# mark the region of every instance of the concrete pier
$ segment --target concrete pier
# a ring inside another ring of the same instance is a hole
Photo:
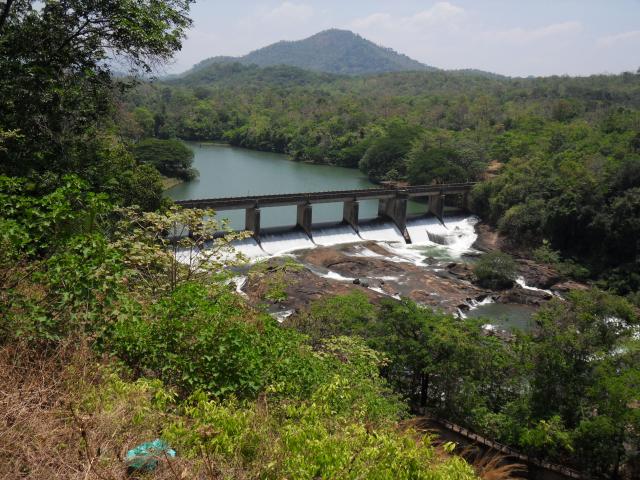
[[[345,201],[343,204],[343,222],[344,222],[352,227],[357,234],[359,231],[359,202],[354,200],[350,201]]]
[[[311,204],[302,204],[297,206],[297,227],[302,229],[311,239],[312,237],[312,208]]]
[[[247,208],[245,212],[245,229],[252,232],[255,239],[259,241],[260,235],[260,220],[261,216],[260,209],[255,207]]]

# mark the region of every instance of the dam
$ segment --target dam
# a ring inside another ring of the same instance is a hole
[[[463,183],[414,186],[392,188],[376,188],[321,192],[264,195],[252,195],[236,197],[186,200],[175,201],[176,205],[186,208],[199,209],[212,209],[218,211],[245,210],[245,229],[251,232],[255,241],[260,244],[263,239],[263,233],[261,229],[261,210],[269,207],[296,206],[295,229],[315,244],[317,235],[313,227],[313,205],[327,203],[342,203],[342,224],[351,228],[355,234],[366,238],[367,233],[365,229],[361,229],[359,210],[360,200],[378,200],[378,219],[392,222],[406,243],[412,243],[411,233],[407,223],[408,217],[407,203],[411,199],[422,199],[427,201],[428,211],[443,223],[447,197],[456,198],[456,204],[464,211],[468,211],[468,202],[469,194],[475,183],[467,182]],[[322,244],[322,238],[317,238],[318,242]]]

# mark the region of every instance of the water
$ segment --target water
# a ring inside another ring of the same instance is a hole
[[[491,319],[490,325],[497,328],[512,331],[517,329],[527,332],[531,331],[535,325],[532,317],[538,308],[529,305],[490,303],[484,303],[466,312],[467,318],[486,318]]]
[[[251,238],[234,242],[234,247],[252,261],[321,246],[373,241],[382,249],[375,252],[363,245],[357,245],[352,256],[382,257],[394,262],[407,262],[435,270],[450,261],[459,261],[472,252],[472,245],[476,238],[474,226],[478,219],[472,216],[446,215],[443,224],[434,217],[409,218],[406,227],[413,243],[407,244],[402,234],[393,223],[379,219],[366,221],[377,217],[378,202],[374,200],[360,202],[360,222],[358,234],[349,226],[335,224],[342,220],[342,203],[314,205],[312,240],[302,231],[264,231],[264,228],[294,226],[296,217],[296,207],[263,208],[261,212],[262,231],[260,244]],[[194,167],[200,171],[200,177],[194,181],[178,185],[165,193],[175,200],[270,194],[359,189],[376,187],[358,170],[293,162],[283,155],[253,151],[218,145],[204,145],[189,143],[194,152]],[[532,326],[531,316],[536,309],[528,306],[484,303],[467,312],[467,316],[490,318],[495,328],[531,330]],[[220,212],[222,217],[230,219],[232,228],[244,229],[244,210]],[[424,203],[408,202],[409,214],[423,214],[427,211]],[[345,282],[354,280],[331,271],[316,271],[318,275]],[[292,313],[277,311],[278,319]],[[375,291],[382,290],[373,285]],[[184,255],[183,261],[190,260]]]
[[[194,152],[194,166],[200,173],[199,177],[193,181],[180,184],[168,190],[165,195],[175,200],[233,197],[252,195],[329,191],[372,188],[376,187],[359,170],[290,161],[286,155],[255,151],[221,145],[191,143],[186,143]],[[261,228],[291,226],[296,224],[296,206],[264,208],[261,212]],[[342,221],[342,203],[318,204],[313,206],[313,223]],[[230,219],[233,229],[244,229],[244,210],[220,212],[221,217]],[[377,214],[378,202],[369,200],[360,202],[360,218],[375,218]],[[426,205],[410,201],[409,213],[417,213],[425,211]]]

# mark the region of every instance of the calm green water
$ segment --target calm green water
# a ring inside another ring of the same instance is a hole
[[[516,329],[528,332],[532,330],[534,326],[533,315],[537,310],[535,307],[527,305],[491,303],[483,305],[466,313],[469,318],[487,318],[492,320],[491,323],[501,328],[508,330],[512,330]]]
[[[248,150],[221,145],[210,145],[194,143],[186,143],[194,152],[194,167],[200,172],[199,179],[178,185],[167,191],[166,195],[175,200],[227,197],[251,195],[327,191],[369,188],[376,187],[359,170],[295,162],[288,159],[285,155]],[[261,223],[263,227],[284,226],[294,225],[296,218],[296,207],[263,208],[261,212]],[[313,223],[338,221],[342,219],[342,204],[322,204],[313,206]],[[221,217],[230,219],[233,228],[244,228],[244,210],[219,212]],[[377,201],[361,201],[360,210],[360,218],[374,218],[377,213]],[[426,209],[424,205],[412,203],[409,210],[415,214]]]

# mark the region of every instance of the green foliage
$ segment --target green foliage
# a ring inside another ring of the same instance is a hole
[[[313,403],[289,404],[255,404],[213,401],[201,394],[195,394],[184,406],[181,418],[165,428],[163,436],[191,457],[204,454],[218,465],[227,465],[226,475],[237,476],[239,470],[264,478],[368,478],[429,479],[446,480],[475,478],[473,470],[457,457],[439,458],[427,440],[416,441],[413,431],[398,432],[385,426],[359,423],[346,412],[319,413],[330,407],[325,393],[314,396]],[[348,386],[330,382],[326,385],[334,393],[348,394]]]
[[[188,148],[185,144],[178,140],[145,139],[136,144],[133,149],[134,156],[138,162],[152,165],[156,167],[159,172],[166,176],[178,178],[188,181],[194,179],[197,175],[197,171],[191,168],[193,160],[193,151]]]
[[[557,457],[572,451],[570,434],[565,429],[559,416],[555,416],[548,420],[539,420],[534,427],[525,430],[521,433],[520,440],[520,447],[538,456],[544,456]]]
[[[123,253],[124,260],[139,290],[152,294],[171,291],[183,282],[196,280],[205,283],[214,283],[229,278],[228,268],[243,262],[243,257],[230,246],[232,241],[247,238],[248,232],[232,232],[226,221],[219,223],[214,210],[182,209],[173,207],[163,212],[143,212],[135,208],[118,209],[119,219],[114,225],[113,246]]]
[[[138,2],[101,0],[88,3],[76,0],[62,2],[46,0],[36,8],[28,1],[4,2],[0,43],[0,130],[17,133],[9,138],[0,156],[1,173],[25,175],[50,171],[60,174],[84,171],[88,163],[100,165],[97,159],[82,155],[86,145],[93,142],[105,119],[109,117],[114,83],[107,58],[128,62],[134,70],[150,71],[152,65],[168,60],[179,47],[190,21],[187,16],[190,0],[142,1]]]
[[[459,139],[442,134],[434,134],[430,132],[417,141],[407,156],[407,175],[412,184],[453,183],[477,180],[484,169],[485,165],[482,160],[482,153],[478,151],[477,146],[463,138]]]
[[[516,276],[516,265],[512,257],[505,253],[499,252],[492,252],[482,256],[474,266],[473,270],[475,278],[478,284],[486,288],[499,289],[510,288],[514,283]]]
[[[420,129],[399,121],[394,121],[387,126],[384,133],[381,137],[373,139],[370,145],[359,163],[359,168],[364,172],[368,174],[371,179],[377,181],[391,179],[398,179],[393,177],[404,176],[406,169],[404,158],[410,150],[413,141],[419,133]],[[396,174],[390,175],[392,171]]]
[[[552,249],[547,239],[543,239],[541,247],[536,248],[533,252],[533,257],[535,261],[540,263],[552,265],[558,264],[560,261],[560,255],[558,251]]]

